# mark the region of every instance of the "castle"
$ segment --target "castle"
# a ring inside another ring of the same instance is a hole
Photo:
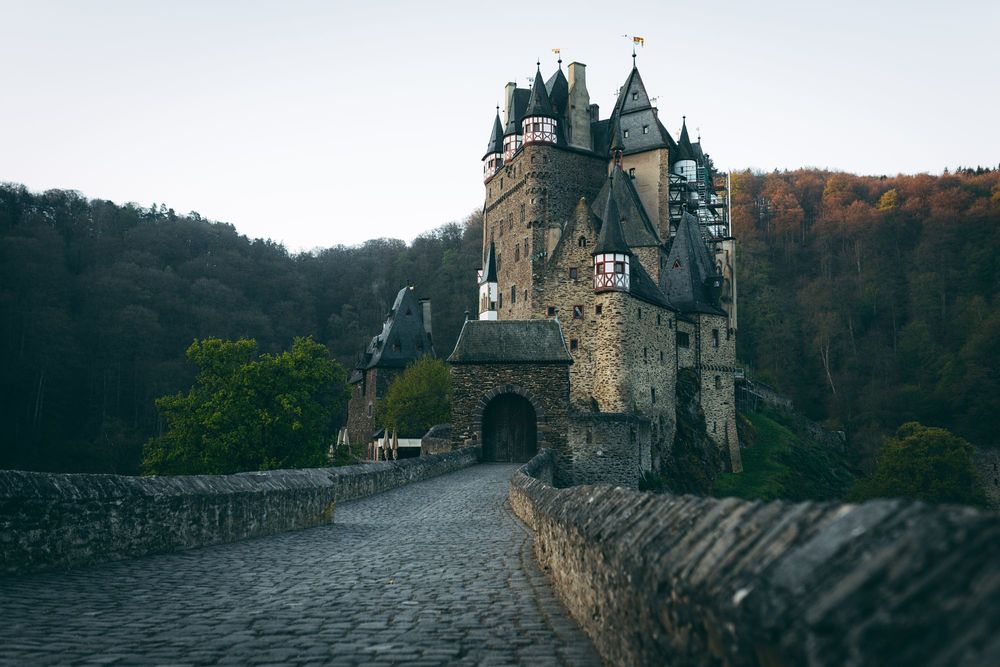
[[[483,266],[479,273],[479,318],[467,320],[449,360],[454,385],[452,446],[480,442],[485,460],[525,461],[541,447],[551,448],[560,462],[560,483],[608,482],[635,486],[642,471],[661,471],[675,440],[678,373],[686,368],[695,375],[707,434],[718,447],[728,470],[741,471],[734,392],[736,332],[735,240],[731,237],[724,181],[717,182],[711,161],[698,140],[692,143],[684,118],[677,140],[665,129],[634,62],[608,118],[601,120],[598,105],[590,103],[584,64],[572,62],[564,75],[561,62],[546,82],[538,67],[530,90],[507,83],[503,118],[498,107],[482,162],[485,188]]]

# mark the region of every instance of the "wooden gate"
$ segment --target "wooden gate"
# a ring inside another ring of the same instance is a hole
[[[502,394],[492,400],[487,406],[483,414],[483,460],[497,462],[526,462],[537,453],[537,427],[535,410],[528,400],[516,394]]]

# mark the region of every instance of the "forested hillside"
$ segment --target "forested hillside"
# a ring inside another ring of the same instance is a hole
[[[475,270],[480,264],[481,228],[478,214],[423,235],[411,244],[385,239],[291,256],[280,244],[241,237],[231,225],[208,222],[196,214],[178,215],[164,206],[120,206],[64,190],[34,194],[17,185],[0,185],[0,467],[135,473],[139,469],[142,443],[161,428],[153,399],[189,388],[195,371],[183,354],[195,337],[255,338],[264,352],[288,348],[294,336],[312,335],[348,367],[371,335],[377,332],[397,290],[407,282],[433,300],[435,345],[440,354],[450,352],[466,310],[475,310]],[[810,170],[769,174],[742,173],[734,175],[734,230],[739,240],[739,355],[754,375],[793,397],[797,408],[848,432],[848,446],[863,465],[884,434],[909,421],[950,428],[977,445],[996,446],[1000,419],[1000,312],[996,298],[1000,272],[1000,171],[876,178]]]
[[[854,452],[866,467],[882,435],[909,421],[950,428],[978,446],[1000,446],[1000,302],[1000,172],[978,169],[940,176],[866,177],[812,170],[767,174],[740,173],[734,176],[734,230],[739,240],[739,356],[757,375],[792,396],[798,409],[847,431]]]
[[[29,192],[17,185],[0,186],[0,467],[74,471],[139,472],[142,443],[162,428],[153,400],[189,388],[196,370],[183,354],[194,338],[255,338],[264,353],[289,348],[294,337],[309,335],[327,344],[334,356],[348,368],[378,329],[399,288],[408,282],[432,301],[436,347],[447,354],[453,345],[466,310],[476,307],[475,277],[481,245],[481,226],[476,216],[423,235],[409,246],[398,240],[377,239],[356,247],[341,247],[293,256],[278,244],[241,237],[231,225],[208,222],[196,214],[178,215],[161,205],[147,208],[86,199],[71,191]]]

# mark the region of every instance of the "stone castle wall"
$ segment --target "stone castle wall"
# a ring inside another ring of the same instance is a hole
[[[546,145],[528,145],[485,184],[487,194],[484,212],[484,242],[494,241],[498,255],[498,282],[502,305],[498,309],[499,319],[527,319],[544,315],[536,299],[536,272],[543,270],[546,261],[545,252],[550,244],[547,236],[553,227],[562,228],[571,221],[580,197],[593,198],[600,188],[606,175],[605,169],[606,161],[596,156]],[[511,298],[512,287],[515,295],[513,304]]]
[[[698,332],[700,348],[698,371],[700,382],[701,403],[705,416],[707,434],[714,441],[721,451],[728,470],[741,473],[742,467],[736,423],[735,378],[734,372],[736,360],[735,335],[728,331],[727,317],[702,314],[698,316]],[[719,344],[715,346],[713,332],[717,332]]]
[[[663,148],[625,155],[622,159],[622,167],[625,172],[631,174],[631,169],[635,169],[634,182],[640,199],[653,224],[657,229],[661,239],[669,239],[669,167],[668,150]],[[659,274],[659,267],[646,264],[647,269],[656,281]]]
[[[607,664],[760,665],[989,665],[1000,655],[1000,639],[994,619],[1000,618],[1000,515],[959,507],[932,507],[916,502],[876,501],[860,504],[762,502],[642,493],[603,485],[558,489],[551,487],[554,458],[544,451],[515,474],[509,491],[512,508],[533,531],[535,552],[565,606],[589,636]]]
[[[479,449],[466,450],[426,457],[337,468],[269,471],[215,476],[131,477],[114,475],[60,474],[0,470],[0,573],[19,573],[108,561],[228,542],[331,523],[336,503],[373,494],[472,465],[478,461]]]
[[[569,453],[558,459],[557,466],[562,474],[557,476],[565,481],[567,486],[598,483],[637,488],[641,472],[650,468],[650,426],[648,420],[633,414],[587,413],[572,413],[569,422]]]
[[[355,446],[367,444],[371,439],[371,434],[377,429],[376,422],[378,402],[386,393],[391,382],[401,373],[403,369],[383,368],[373,368],[365,371],[365,379],[353,385],[351,397],[348,404],[348,432],[351,444]]]

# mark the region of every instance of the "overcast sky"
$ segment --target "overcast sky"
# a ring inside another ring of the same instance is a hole
[[[413,2],[98,0],[70,2],[0,0],[0,181],[20,182],[35,190],[62,188],[117,202],[159,203],[233,224],[242,234],[279,240],[293,250],[357,243],[380,235],[406,239],[469,214],[483,202],[480,162],[505,81],[527,85],[539,57],[546,77],[557,67],[551,48],[561,47],[564,62],[586,62],[589,92],[606,117],[631,65],[631,46],[624,34],[646,37],[637,65],[668,129],[676,136],[684,113],[720,169],[822,167],[866,174],[939,173],[946,166],[1000,163],[1000,1],[982,1],[692,2],[674,0],[610,2]]]

